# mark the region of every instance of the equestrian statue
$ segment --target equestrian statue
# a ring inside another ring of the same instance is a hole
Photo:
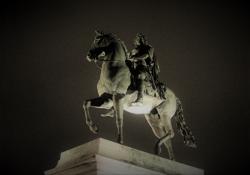
[[[93,121],[88,108],[97,108],[108,109],[107,113],[100,115],[103,117],[115,117],[118,135],[117,138],[118,143],[123,144],[123,111],[138,115],[144,114],[144,115],[154,134],[158,139],[155,145],[155,153],[160,155],[162,143],[164,144],[168,151],[169,159],[174,160],[174,156],[171,139],[174,137],[174,132],[172,126],[171,119],[174,118],[179,132],[184,138],[184,142],[187,146],[196,147],[196,141],[191,131],[187,125],[184,118],[182,105],[180,100],[175,95],[165,84],[159,81],[158,75],[160,71],[158,63],[155,56],[153,47],[149,45],[145,36],[141,33],[137,34],[134,41],[135,48],[129,53],[123,41],[121,40],[115,35],[111,33],[104,33],[100,31],[95,31],[95,37],[87,56],[87,60],[91,62],[102,62],[100,78],[97,84],[98,97],[84,101],[83,106],[86,122],[90,130],[94,133],[98,132],[97,126]]]

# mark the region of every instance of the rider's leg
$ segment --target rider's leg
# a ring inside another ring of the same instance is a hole
[[[137,98],[134,103],[142,103],[143,99],[143,94],[145,87],[145,82],[144,84],[146,76],[145,73],[140,73],[138,76],[138,82],[139,80],[138,85],[138,94]]]

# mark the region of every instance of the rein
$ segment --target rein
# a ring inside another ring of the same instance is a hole
[[[102,62],[122,62],[124,60],[113,60],[99,59],[94,59],[94,62],[99,62],[97,61]]]
[[[98,59],[94,59],[94,62],[96,66],[99,70],[101,70],[101,66],[97,63],[100,62],[122,62],[122,60],[110,60],[100,59],[102,60]]]

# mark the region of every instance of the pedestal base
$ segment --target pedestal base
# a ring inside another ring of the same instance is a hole
[[[126,175],[130,174],[143,175],[141,174],[162,175],[166,174],[169,175],[203,175],[204,171],[203,170],[170,160],[151,154],[141,151],[122,145],[100,138],[66,151],[62,153],[57,165],[54,169],[49,170],[44,173],[47,175]]]

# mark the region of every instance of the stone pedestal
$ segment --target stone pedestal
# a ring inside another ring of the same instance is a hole
[[[151,154],[141,151],[116,143],[100,138],[99,138],[79,146],[66,151],[61,153],[61,156],[55,168],[52,169],[45,172],[45,175],[126,175],[131,174],[142,175],[165,175],[163,174],[172,175],[203,175],[204,171],[203,170],[170,160]]]

